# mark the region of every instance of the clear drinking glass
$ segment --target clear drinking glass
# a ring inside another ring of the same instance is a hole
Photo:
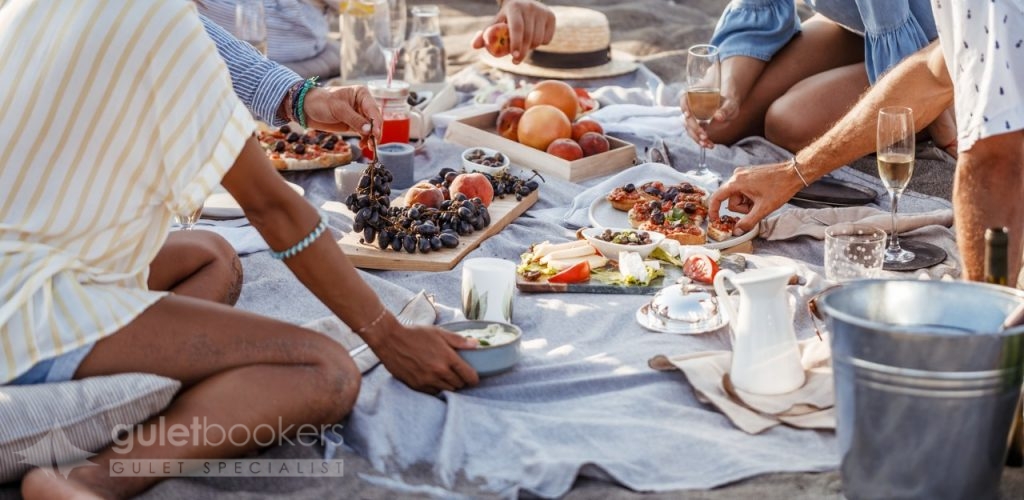
[[[719,50],[715,45],[699,44],[688,48],[686,74],[687,82],[686,99],[689,112],[702,128],[706,128],[710,123],[721,102],[720,88],[721,84],[721,71],[719,61]],[[710,186],[719,186],[722,177],[709,169],[706,162],[706,153],[703,147],[700,147],[700,159],[697,169],[685,173]]]
[[[398,53],[405,41],[407,16],[405,0],[378,0],[374,6],[373,18],[374,38],[384,52],[387,68],[387,81],[389,86],[393,79]]]
[[[191,231],[202,214],[203,206],[201,203],[200,206],[190,213],[186,214],[174,214],[175,222],[182,226],[182,230]]]
[[[440,11],[438,5],[418,5],[412,7],[412,25],[409,40],[406,45],[405,60],[404,80],[413,83],[433,83],[446,81],[446,54],[441,35],[439,15]]]
[[[263,0],[236,0],[235,9],[235,36],[251,45],[266,57],[268,47],[266,21]]]
[[[885,263],[904,263],[912,261],[915,257],[914,253],[902,248],[899,242],[896,217],[899,199],[912,177],[915,160],[915,131],[912,109],[905,107],[886,107],[879,110],[877,126],[877,160],[879,175],[891,198],[891,209],[892,229],[885,257]]]

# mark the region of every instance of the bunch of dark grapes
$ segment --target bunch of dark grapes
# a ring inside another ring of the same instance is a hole
[[[513,174],[507,169],[502,169],[494,174],[482,173],[491,184],[495,198],[503,199],[507,195],[515,196],[516,201],[520,201],[534,191],[539,188],[539,183],[533,179],[538,178],[544,181],[543,177],[534,169],[533,175],[527,178],[520,177]],[[451,168],[442,168],[436,176],[430,179],[430,183],[447,190],[457,176],[464,172],[459,172]]]
[[[371,245],[375,243],[381,249],[404,250],[409,253],[435,251],[444,248],[455,248],[459,243],[459,237],[487,227],[491,221],[490,214],[480,198],[467,199],[464,194],[457,194],[453,199],[444,201],[439,209],[417,204],[410,207],[393,207],[389,205],[390,184],[392,177],[389,171],[376,161],[369,165],[361,178],[357,190],[345,201],[348,207],[355,215],[352,229],[362,233],[361,243]]]

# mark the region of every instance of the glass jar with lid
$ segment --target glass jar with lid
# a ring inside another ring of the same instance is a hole
[[[410,85],[407,81],[397,80],[392,81],[389,87],[387,80],[375,80],[368,82],[367,86],[371,94],[381,108],[383,120],[380,144],[395,143],[409,143],[411,137],[410,130],[420,131],[417,137],[423,137],[422,128],[425,122],[421,113],[413,109],[409,104]],[[363,150],[368,158],[373,158],[372,151]]]

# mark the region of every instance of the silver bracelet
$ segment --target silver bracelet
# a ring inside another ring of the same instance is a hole
[[[795,156],[790,159],[789,163],[805,187],[809,187],[809,183],[808,183],[799,169],[797,160]]]

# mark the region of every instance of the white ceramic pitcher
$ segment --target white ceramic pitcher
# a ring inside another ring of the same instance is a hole
[[[792,391],[804,385],[805,376],[793,326],[793,317],[787,300],[786,285],[796,271],[784,266],[748,270],[738,274],[727,270],[720,270],[714,280],[719,304],[728,315],[733,335],[733,352],[730,375],[733,386],[745,392],[763,395],[774,395]],[[739,306],[735,308],[724,287],[726,278],[739,290]]]

